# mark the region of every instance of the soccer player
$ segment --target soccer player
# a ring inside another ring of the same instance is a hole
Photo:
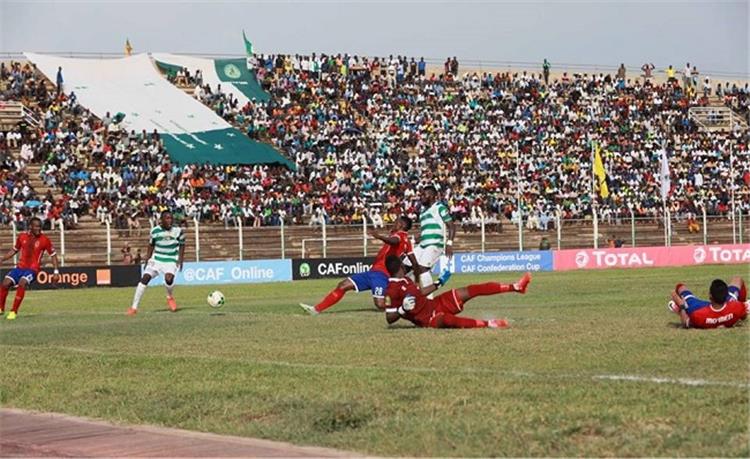
[[[171,311],[177,311],[177,305],[173,295],[175,274],[179,268],[181,272],[184,263],[185,241],[185,234],[181,227],[173,225],[173,216],[171,212],[165,210],[160,217],[160,224],[152,229],[150,233],[150,239],[146,257],[147,263],[142,278],[136,288],[132,305],[127,311],[127,315],[136,315],[142,297],[150,280],[163,273],[167,295],[167,304]]]
[[[384,293],[388,285],[388,273],[385,262],[387,257],[392,256],[399,258],[405,255],[417,266],[417,262],[411,244],[408,238],[408,232],[412,226],[412,220],[405,216],[401,216],[395,222],[390,236],[383,236],[375,231],[370,232],[371,236],[385,243],[379,252],[371,269],[367,272],[355,274],[348,278],[343,280],[319,303],[314,306],[302,303],[299,304],[304,310],[313,315],[318,314],[331,307],[341,300],[347,291],[354,290],[358,292],[370,290],[376,307],[382,310],[385,309]]]
[[[722,279],[715,279],[711,284],[709,290],[709,301],[699,299],[682,283],[678,284],[671,294],[672,298],[668,305],[669,310],[679,315],[684,328],[697,328],[706,329],[724,327],[731,327],[740,321],[746,319],[750,309],[750,304],[747,300],[747,288],[743,280],[739,277],[734,277],[728,286]]]
[[[7,315],[6,320],[15,320],[24,297],[26,289],[36,278],[40,269],[41,260],[45,251],[51,257],[54,269],[52,280],[55,283],[59,281],[59,267],[57,255],[49,238],[42,233],[42,224],[40,219],[35,217],[30,220],[30,226],[28,231],[19,235],[12,250],[0,259],[0,264],[10,259],[16,254],[20,252],[17,266],[6,275],[0,287],[0,315],[4,315],[6,300],[10,289],[14,284],[17,288],[11,312]]]
[[[453,254],[453,242],[456,231],[455,223],[453,222],[448,209],[443,203],[438,200],[438,194],[435,186],[429,185],[423,188],[421,198],[423,210],[420,216],[420,239],[419,244],[414,251],[416,260],[421,269],[421,274],[413,273],[422,287],[430,287],[433,283],[431,270],[444,253],[449,259]],[[406,266],[414,266],[409,260],[405,260]]]
[[[505,284],[494,282],[472,285],[442,293],[432,300],[427,296],[446,283],[450,275],[450,271],[444,271],[439,279],[432,285],[420,288],[410,279],[405,276],[405,270],[402,261],[395,257],[389,257],[386,262],[391,277],[385,297],[391,302],[386,310],[386,319],[389,325],[403,318],[420,327],[443,328],[505,328],[509,325],[506,319],[483,320],[459,317],[466,302],[478,296],[484,296],[512,292],[524,294],[531,280],[531,273],[525,273],[519,281],[513,284]]]

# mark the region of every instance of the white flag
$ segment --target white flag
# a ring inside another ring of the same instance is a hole
[[[661,149],[661,168],[660,172],[661,194],[662,200],[666,200],[667,197],[671,188],[670,172],[666,149]]]

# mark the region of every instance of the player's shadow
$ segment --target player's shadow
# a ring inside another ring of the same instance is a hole
[[[416,330],[420,328],[415,326],[406,324],[396,324],[394,325],[389,325],[388,328],[390,330],[395,330],[399,331],[404,330]]]
[[[359,308],[357,309],[353,309],[337,310],[324,313],[327,314],[340,314],[354,312],[365,312],[382,313],[383,311],[371,308]]]

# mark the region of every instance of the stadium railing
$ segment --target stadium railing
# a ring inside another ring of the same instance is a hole
[[[484,219],[476,223],[467,223],[459,227],[454,249],[463,252],[484,252],[530,250],[539,249],[543,238],[547,239],[551,249],[603,248],[615,244],[630,247],[743,243],[750,242],[750,211],[738,210],[734,215],[722,216],[697,215],[689,226],[687,218],[672,216],[666,223],[659,217],[640,218],[633,215],[627,218],[600,219],[598,233],[595,238],[591,219],[579,220],[567,220],[551,219],[546,229],[540,229],[524,216],[520,228],[515,224],[510,225]],[[381,244],[367,237],[367,231],[373,227],[369,224],[341,225],[250,227],[237,222],[227,227],[219,224],[189,220],[183,224],[186,231],[186,261],[239,260],[338,257],[357,257],[373,255]],[[145,257],[148,241],[148,226],[138,230],[118,229],[106,223],[77,230],[59,226],[46,230],[65,266],[123,264],[122,250],[128,245],[131,249],[130,255],[135,258],[137,249]],[[0,246],[9,247],[23,228],[13,225],[0,228]],[[417,235],[418,227],[411,231]]]

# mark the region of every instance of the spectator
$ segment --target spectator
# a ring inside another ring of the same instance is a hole
[[[546,236],[541,239],[538,250],[550,250],[551,248],[550,242],[549,241],[547,237]]]
[[[653,76],[653,70],[657,67],[652,63],[646,63],[642,65],[641,69],[643,72],[644,83],[648,80],[650,80]]]
[[[133,264],[133,258],[129,244],[125,243],[127,244],[121,249],[122,257],[123,257],[122,262],[123,264],[128,265]]]
[[[63,90],[63,84],[64,80],[63,79],[62,68],[58,66],[58,69],[56,77],[56,82],[57,96],[59,97]]]
[[[550,64],[546,58],[545,58],[543,62],[543,72],[544,82],[545,86],[549,84],[550,68]]]

